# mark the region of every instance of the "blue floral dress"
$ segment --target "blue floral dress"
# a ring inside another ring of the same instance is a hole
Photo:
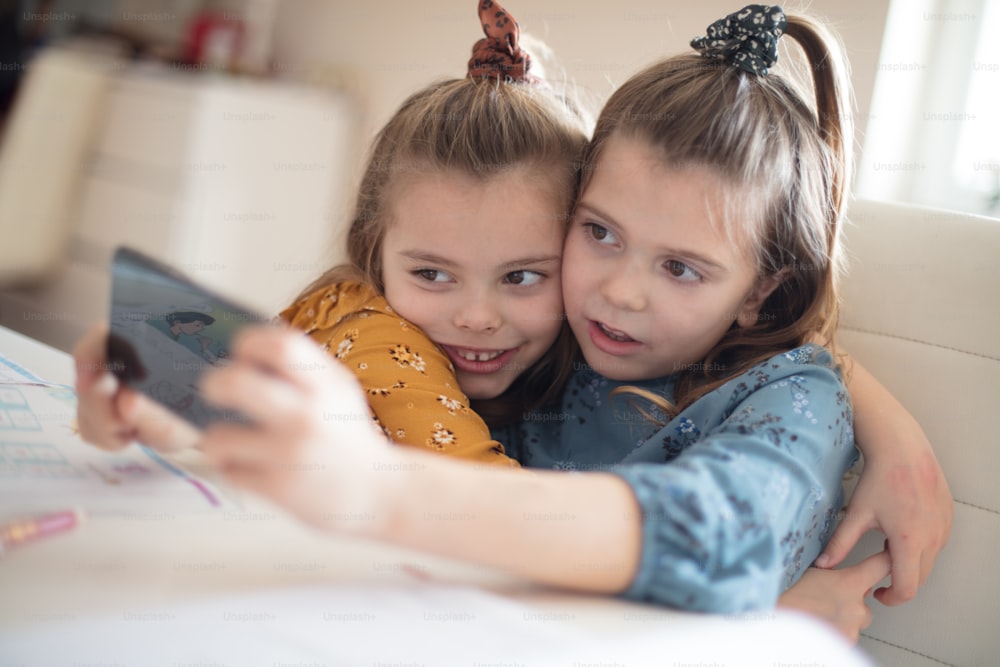
[[[520,425],[494,434],[524,466],[575,471],[602,470],[621,476],[633,489],[642,513],[643,546],[639,571],[624,596],[690,610],[723,613],[773,607],[780,593],[796,581],[819,553],[832,533],[843,499],[842,476],[856,459],[849,397],[830,353],[819,346],[806,345],[758,364],[695,402],[670,421],[647,401],[631,393],[608,396],[619,386],[638,387],[671,397],[674,377],[636,382],[609,381],[581,363],[568,384],[559,410],[525,413]]]

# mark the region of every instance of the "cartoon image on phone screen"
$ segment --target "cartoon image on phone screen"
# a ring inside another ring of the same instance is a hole
[[[199,427],[221,420],[246,421],[242,415],[212,407],[204,401],[198,388],[199,378],[209,367],[226,364],[231,339],[236,331],[248,323],[269,321],[264,317],[237,305],[201,287],[177,271],[132,249],[122,247],[116,250],[112,264],[112,291],[107,357],[111,371],[120,381],[150,397]]]

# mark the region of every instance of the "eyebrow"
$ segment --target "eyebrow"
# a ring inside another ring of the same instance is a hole
[[[454,261],[433,253],[417,250],[410,250],[399,253],[404,257],[420,262],[441,266],[447,268],[457,268],[459,265]],[[541,255],[539,256],[531,256],[498,263],[497,268],[513,269],[520,267],[533,266],[561,260],[561,255]]]
[[[659,248],[669,254],[673,254],[685,259],[689,259],[721,272],[729,273],[729,270],[715,261],[699,253],[693,251],[665,246]],[[623,226],[611,216],[592,205],[581,201],[578,205],[578,209],[586,209],[590,211],[600,218],[611,223],[617,227],[621,228]]]

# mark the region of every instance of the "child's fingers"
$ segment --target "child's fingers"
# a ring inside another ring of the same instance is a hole
[[[272,476],[268,471],[271,452],[265,443],[261,442],[256,433],[245,427],[229,424],[216,423],[205,429],[201,442],[202,452],[206,460],[234,485],[259,493],[263,493]]]
[[[221,469],[232,467],[238,467],[246,463],[252,446],[248,441],[246,445],[242,450],[237,446],[242,433],[250,434],[249,429],[229,424],[216,423],[210,426],[204,431],[201,443],[203,454],[210,463]],[[258,459],[263,455],[259,452],[255,452],[253,458]]]
[[[855,573],[860,588],[866,591],[870,590],[877,584],[892,573],[892,560],[888,551],[880,551],[850,568]]]
[[[215,405],[237,411],[247,416],[259,427],[277,430],[294,425],[309,417],[302,412],[308,403],[300,388],[276,376],[264,373],[255,366],[241,364],[227,367],[206,373],[200,387],[205,398]]]
[[[77,394],[77,426],[82,439],[103,449],[118,450],[131,443],[134,433],[117,413],[114,399],[119,389],[118,381],[107,369],[105,352],[106,328],[98,324],[75,346],[73,354],[75,367],[75,386]]]
[[[815,562],[816,567],[827,569],[839,565],[866,532],[876,527],[874,517],[869,515],[860,515],[848,508],[846,516],[838,526],[823,552]]]
[[[158,451],[164,452],[177,451],[195,446],[199,442],[201,435],[200,431],[190,423],[176,415],[168,409],[145,396],[124,388],[119,393],[118,401],[119,411],[133,430],[134,439]]]
[[[937,556],[937,552],[931,553],[924,551],[921,556],[920,563],[920,578],[918,583],[918,587],[922,587],[926,582],[932,569]]]
[[[258,469],[250,467],[245,467],[231,463],[229,464],[218,464],[218,468],[225,478],[233,485],[256,493],[265,495],[267,479]]]
[[[201,444],[203,454],[210,463],[223,471],[238,470],[254,471],[255,474],[270,478],[277,472],[283,472],[291,469],[289,462],[290,458],[282,447],[276,445],[274,435],[251,427],[227,423],[216,423],[207,428],[202,435]]]
[[[89,330],[86,334],[74,347],[72,354],[75,361],[76,383],[78,391],[88,389],[99,379],[107,373],[106,352],[107,326],[101,324],[97,324]]]
[[[132,442],[133,430],[119,418],[115,411],[114,396],[118,386],[113,376],[108,374],[93,382],[88,387],[77,390],[77,428],[82,439],[102,449],[113,451],[123,448]],[[77,387],[83,387],[82,383]]]
[[[891,584],[887,587],[881,588],[875,592],[875,598],[880,602],[888,606],[895,606],[911,600],[916,596],[920,581],[922,552],[919,546],[915,544],[915,540],[908,541],[887,539],[893,563]]]
[[[297,331],[276,326],[257,326],[247,328],[238,335],[233,347],[234,355],[242,362],[250,363],[307,391],[318,392],[334,373],[341,373],[355,382],[353,375],[341,369],[339,364],[311,340]]]

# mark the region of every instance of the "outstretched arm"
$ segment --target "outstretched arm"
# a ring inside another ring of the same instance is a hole
[[[892,562],[892,579],[890,587],[878,589],[874,596],[885,605],[896,605],[912,599],[929,574],[935,560],[950,535],[953,512],[953,503],[947,482],[923,431],[912,415],[859,363],[850,359],[847,365],[849,382],[848,386],[854,408],[855,440],[865,459],[863,474],[847,507],[846,515],[815,565],[828,568],[838,565],[866,531],[878,528],[885,533]]]
[[[684,608],[720,612],[774,605],[786,572],[775,542],[807,520],[810,525],[835,511],[842,466],[823,465],[822,480],[816,479],[807,461],[830,455],[823,425],[806,428],[811,412],[782,421],[782,448],[771,443],[767,419],[753,438],[739,434],[746,423],[734,423],[685,461],[684,465],[638,464],[624,468],[642,468],[643,494],[620,473],[511,472],[468,464],[409,448],[392,447],[365,417],[368,408],[355,378],[340,364],[301,337],[267,328],[244,331],[234,347],[233,365],[206,373],[203,389],[208,400],[248,413],[254,425],[218,424],[205,431],[204,453],[233,481],[266,496],[313,525],[500,568],[542,583],[601,593],[622,593]],[[816,404],[831,391],[843,392],[833,372],[819,367],[809,371],[788,365],[787,373],[810,374]],[[755,391],[756,402],[792,401],[795,387],[781,386],[782,391]],[[819,550],[815,529],[796,568],[810,561]],[[775,503],[757,505],[744,499],[760,497],[760,488],[774,489]],[[692,543],[680,523],[705,538]],[[660,488],[655,504],[641,500]],[[727,481],[733,475],[740,477],[741,491]],[[837,461],[853,452],[838,446]],[[744,583],[752,590],[733,595]],[[797,551],[796,541],[780,548]],[[758,414],[748,404],[742,414]]]
[[[266,327],[244,332],[233,347],[233,365],[208,372],[203,383],[204,396],[215,403],[245,409],[256,425],[214,424],[204,432],[203,449],[208,459],[235,483],[266,496],[312,525],[503,569],[539,582],[593,592],[610,593],[622,591],[635,575],[640,549],[640,514],[629,486],[613,475],[573,475],[557,472],[518,472],[467,463],[414,448],[392,446],[372,424],[357,380],[348,370],[302,337]]]

